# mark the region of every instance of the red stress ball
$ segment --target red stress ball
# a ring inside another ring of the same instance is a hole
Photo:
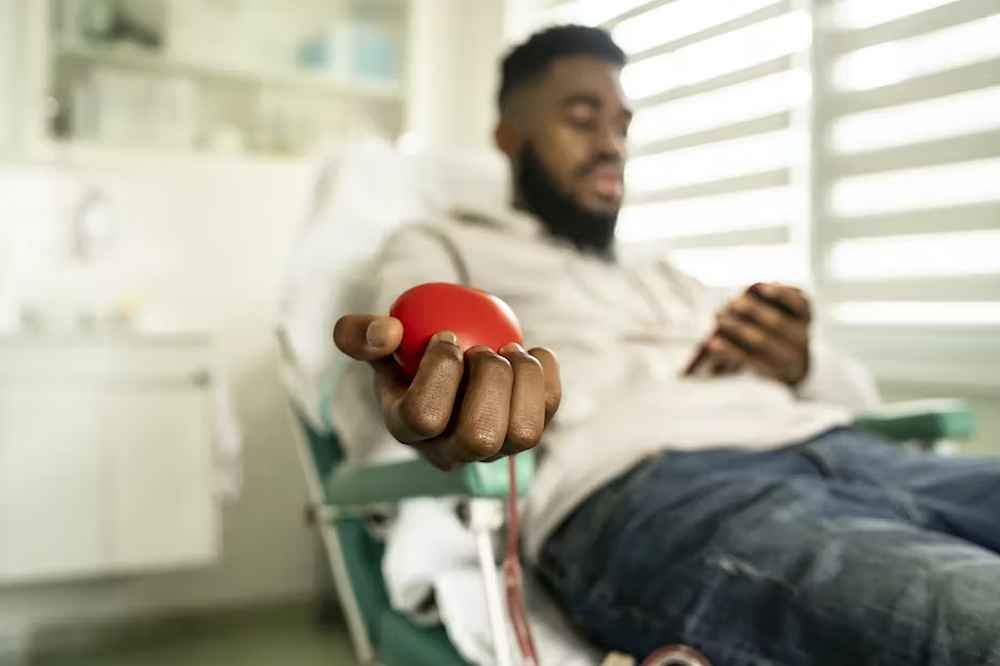
[[[463,353],[472,346],[485,346],[497,351],[503,346],[511,342],[523,343],[522,331],[514,312],[504,301],[486,292],[450,283],[428,283],[411,288],[398,297],[391,308],[390,315],[403,323],[403,339],[394,356],[395,360],[409,376],[415,375],[426,346],[433,335],[445,330],[454,332]]]

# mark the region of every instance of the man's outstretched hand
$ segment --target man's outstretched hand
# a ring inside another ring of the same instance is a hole
[[[809,329],[811,321],[811,307],[807,296],[797,288],[775,283],[757,283],[729,302],[717,316],[717,326],[685,373],[692,374],[705,365],[715,374],[724,374],[739,368],[747,367],[760,374],[794,386],[804,380],[810,370]]]
[[[370,315],[347,315],[337,320],[333,336],[337,347],[352,358],[368,362],[375,370],[374,386],[388,431],[400,442],[413,447],[439,469],[451,470],[463,463],[494,459],[532,448],[538,444],[545,428],[557,410],[562,396],[558,363],[552,351],[540,347],[526,351],[516,343],[507,344],[496,353],[486,347],[473,347],[462,353],[453,332],[441,331],[432,338],[412,380],[404,374],[392,357],[403,337],[403,324],[393,317]]]

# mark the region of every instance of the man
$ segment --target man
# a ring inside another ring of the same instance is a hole
[[[602,30],[567,25],[536,34],[504,59],[496,144],[509,159],[513,176],[513,210],[464,213],[432,225],[406,227],[382,248],[372,312],[386,312],[396,294],[427,281],[464,282],[499,295],[513,307],[533,348],[471,349],[462,356],[450,331],[435,336],[412,383],[401,377],[390,356],[402,337],[401,322],[384,316],[348,315],[337,323],[334,337],[341,350],[374,366],[378,416],[393,436],[444,469],[540,446],[540,466],[527,509],[527,552],[575,623],[598,645],[642,657],[666,643],[692,644],[718,665],[1000,664],[1000,461],[945,458],[903,452],[848,427],[852,415],[877,399],[867,374],[809,338],[809,301],[799,290],[775,284],[757,285],[719,309],[704,288],[663,261],[626,265],[617,259],[613,242],[615,222],[624,195],[623,174],[630,111],[618,80],[626,57]],[[349,437],[367,435],[351,402],[338,399]]]

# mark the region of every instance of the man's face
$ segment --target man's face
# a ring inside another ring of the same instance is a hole
[[[619,81],[620,68],[592,56],[569,56],[555,60],[524,101],[524,138],[553,185],[583,211],[596,216],[616,217],[624,196],[623,174],[626,155],[626,137],[632,115]]]

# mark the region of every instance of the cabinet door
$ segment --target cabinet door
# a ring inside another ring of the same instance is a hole
[[[208,563],[218,554],[218,510],[214,495],[209,392],[185,378],[115,382],[85,382],[60,388],[48,381],[36,384],[0,383],[0,582],[16,582],[128,571],[164,569]]]
[[[11,384],[0,384],[0,580],[5,581],[95,573],[105,567],[109,551],[108,534],[101,524],[106,484],[104,454],[96,436],[101,424],[91,402],[92,391],[86,388]]]
[[[108,513],[111,535],[111,566],[116,570],[172,567],[210,562],[217,552],[217,504],[214,500],[214,487],[209,394],[192,383],[168,383],[122,388],[109,393],[102,402],[101,438],[108,453],[111,494]]]

